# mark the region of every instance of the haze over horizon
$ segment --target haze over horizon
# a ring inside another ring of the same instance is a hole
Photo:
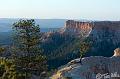
[[[45,19],[80,19],[97,20],[120,20],[120,4],[119,6],[120,0],[1,0],[0,3],[0,18],[28,18]]]

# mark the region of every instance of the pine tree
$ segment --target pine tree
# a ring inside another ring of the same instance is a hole
[[[83,56],[87,53],[90,48],[91,42],[90,43],[89,38],[88,38],[84,39],[84,40],[80,42],[79,48],[80,58],[80,62],[82,65],[82,61],[81,61]]]
[[[42,51],[40,47],[41,39],[41,35],[39,25],[36,25],[34,20],[32,19],[30,20],[19,20],[19,21],[14,23],[13,25],[14,37],[13,35],[14,41],[14,47],[17,48],[18,51],[17,52],[15,57],[17,58],[15,58],[17,65],[21,68],[18,68],[22,70],[21,71],[25,72],[26,75],[30,74],[29,73],[37,75],[39,75],[44,71],[47,69],[46,62],[46,57],[42,55]]]

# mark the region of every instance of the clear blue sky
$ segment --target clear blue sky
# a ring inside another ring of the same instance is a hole
[[[83,19],[100,20],[120,20],[120,0],[0,0],[0,18],[31,18],[52,19],[59,19],[57,18],[66,19]]]

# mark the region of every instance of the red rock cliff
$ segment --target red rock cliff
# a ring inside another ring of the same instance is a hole
[[[92,30],[93,26],[94,25],[90,22],[81,22],[72,20],[68,20],[67,22],[66,20],[65,27],[65,32],[71,33],[74,34],[78,34],[76,35],[81,34],[85,35],[84,36],[88,35],[91,30]]]

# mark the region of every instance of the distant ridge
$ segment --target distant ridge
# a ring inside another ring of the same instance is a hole
[[[36,24],[40,25],[40,28],[59,28],[64,27],[64,24],[67,19],[35,19]],[[23,18],[16,18],[18,19],[10,18],[0,18],[0,32],[7,32],[11,30],[12,24],[20,19],[25,19]]]

